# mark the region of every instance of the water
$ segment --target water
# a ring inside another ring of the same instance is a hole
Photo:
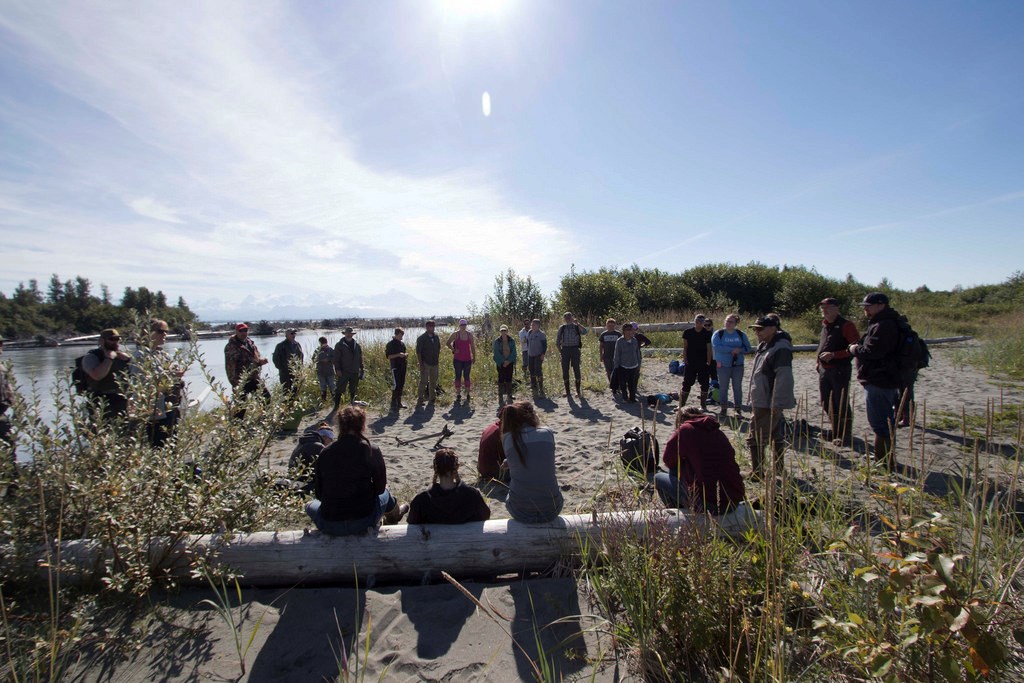
[[[2,358],[11,362],[14,375],[23,392],[30,394],[34,390],[40,402],[44,419],[51,422],[55,417],[49,397],[60,372],[70,372],[77,358],[95,347],[87,346],[67,346],[49,348],[5,349]],[[227,342],[227,337],[197,341],[198,349],[204,360],[208,371],[226,390],[230,388],[225,369],[223,349]],[[302,346],[306,362],[310,362],[313,352],[319,345],[317,339],[325,335],[331,347],[343,337],[339,330],[301,330],[295,340]],[[192,364],[184,375],[189,397],[194,398],[207,394],[201,407],[211,407],[216,400],[205,391],[209,385],[197,364]],[[373,328],[356,331],[356,339],[364,346],[376,343],[386,343],[393,335],[393,328]],[[270,358],[276,345],[284,339],[283,335],[252,337],[262,356]],[[269,385],[276,384],[278,380],[277,370],[269,362],[261,372]],[[405,340],[410,347],[414,346],[416,338],[425,328],[406,328]],[[177,349],[188,348],[188,342],[168,342],[164,349],[173,354]],[[121,345],[127,353],[134,353],[134,345]],[[443,338],[448,332],[437,330]]]

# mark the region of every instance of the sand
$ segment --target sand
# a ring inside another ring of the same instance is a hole
[[[339,640],[358,634],[359,649],[370,643],[368,656],[358,655],[367,680],[411,680],[508,681],[533,679],[530,659],[537,659],[537,634],[565,679],[630,680],[627,662],[614,660],[609,638],[592,629],[601,620],[571,577],[513,577],[504,581],[465,584],[473,596],[494,610],[496,622],[450,585],[376,587],[370,591],[344,587],[296,587],[286,590],[246,590],[240,615],[243,646],[263,615],[247,657],[247,672],[242,681],[309,681],[337,679]],[[556,432],[558,475],[566,498],[565,513],[600,509],[625,488],[618,464],[617,441],[624,431],[643,423],[664,443],[671,432],[672,406],[657,413],[643,405],[619,404],[608,394],[585,392],[584,401],[557,395],[538,403],[544,423]],[[80,680],[237,680],[240,673],[232,632],[212,610],[198,603],[211,592],[190,588],[168,599],[145,645],[129,662],[105,669],[93,664]],[[391,489],[404,501],[429,484],[434,437],[403,446],[395,442],[437,432],[447,423],[455,432],[445,443],[463,455],[463,479],[475,482],[476,449],[482,429],[495,419],[497,400],[492,388],[480,388],[469,406],[438,405],[434,410],[415,414],[411,408],[394,417],[370,407],[372,438],[384,452]],[[987,442],[964,438],[959,429],[924,428],[920,416],[915,427],[897,432],[900,477],[941,495],[955,482],[970,486],[976,479],[974,468],[1004,488],[1015,471],[1018,436],[1006,435]],[[825,487],[848,483],[864,459],[865,442],[870,443],[860,390],[854,389],[856,439],[851,449],[824,444],[826,457],[812,454],[823,419],[817,403],[817,382],[812,354],[798,354],[794,366],[799,406],[788,414],[796,422],[797,439],[785,459],[790,475]],[[995,381],[973,367],[956,365],[957,353],[949,346],[933,349],[933,366],[922,372],[916,387],[920,409],[932,415],[984,414],[987,407],[1024,404],[1022,384]],[[678,391],[681,379],[667,373],[668,359],[645,359],[641,385],[642,393]],[[272,467],[283,470],[296,439],[291,435],[275,442],[268,457]],[[506,517],[501,486],[487,489],[493,517]],[[732,420],[723,427],[739,447],[747,424]],[[749,458],[737,447],[742,472],[749,473]],[[748,496],[757,497],[763,492],[748,481]],[[304,424],[326,416],[311,414]]]

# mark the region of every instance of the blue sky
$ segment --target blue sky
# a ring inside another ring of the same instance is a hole
[[[935,289],[1001,281],[1024,265],[1024,2],[614,2],[518,0],[422,0],[403,2],[7,2],[0,9],[0,290],[10,292],[18,281],[82,275],[119,293],[126,285],[158,288],[211,315],[282,304],[386,307],[401,313],[458,312],[487,295],[496,273],[508,267],[532,276],[550,293],[566,271],[636,263],[676,272],[709,261],[805,264],[833,276]]]

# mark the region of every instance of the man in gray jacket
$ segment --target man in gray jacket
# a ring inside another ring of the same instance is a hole
[[[779,317],[773,313],[759,318],[750,328],[754,329],[759,343],[756,350],[749,385],[749,398],[752,408],[752,416],[747,440],[755,478],[763,478],[765,473],[764,462],[765,448],[771,445],[773,457],[773,472],[780,471],[786,445],[783,439],[783,411],[796,406],[792,365],[793,344],[790,335],[781,329]]]

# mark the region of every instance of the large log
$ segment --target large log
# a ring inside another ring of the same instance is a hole
[[[640,332],[684,331],[693,327],[693,322],[674,322],[670,323],[645,323],[639,324]],[[596,334],[599,334],[605,330],[605,326],[596,326],[591,328],[591,331]]]
[[[676,355],[683,355],[684,348],[671,348],[649,347],[642,349],[643,356],[648,356],[665,354]],[[924,340],[929,346],[973,340],[973,336],[959,336],[957,337],[951,337],[928,339]],[[802,345],[794,345],[793,350],[797,352],[817,351],[817,344],[804,344]]]
[[[154,571],[166,570],[186,583],[197,580],[189,575],[193,558],[208,556],[214,564],[234,570],[243,586],[291,586],[303,583],[355,583],[366,585],[384,581],[423,581],[438,578],[442,570],[456,577],[490,576],[547,569],[562,559],[576,558],[599,547],[606,533],[639,535],[652,523],[679,529],[685,527],[702,529],[721,535],[737,537],[763,526],[762,514],[743,504],[733,512],[718,518],[673,510],[661,510],[562,516],[548,524],[530,525],[507,519],[460,525],[399,525],[382,527],[378,536],[331,537],[316,531],[261,532],[245,534],[192,536],[169,548],[167,543],[154,543],[151,556]],[[95,583],[103,574],[104,550],[96,541],[68,541],[60,544],[62,582]],[[45,577],[49,562],[39,562],[35,570]]]

